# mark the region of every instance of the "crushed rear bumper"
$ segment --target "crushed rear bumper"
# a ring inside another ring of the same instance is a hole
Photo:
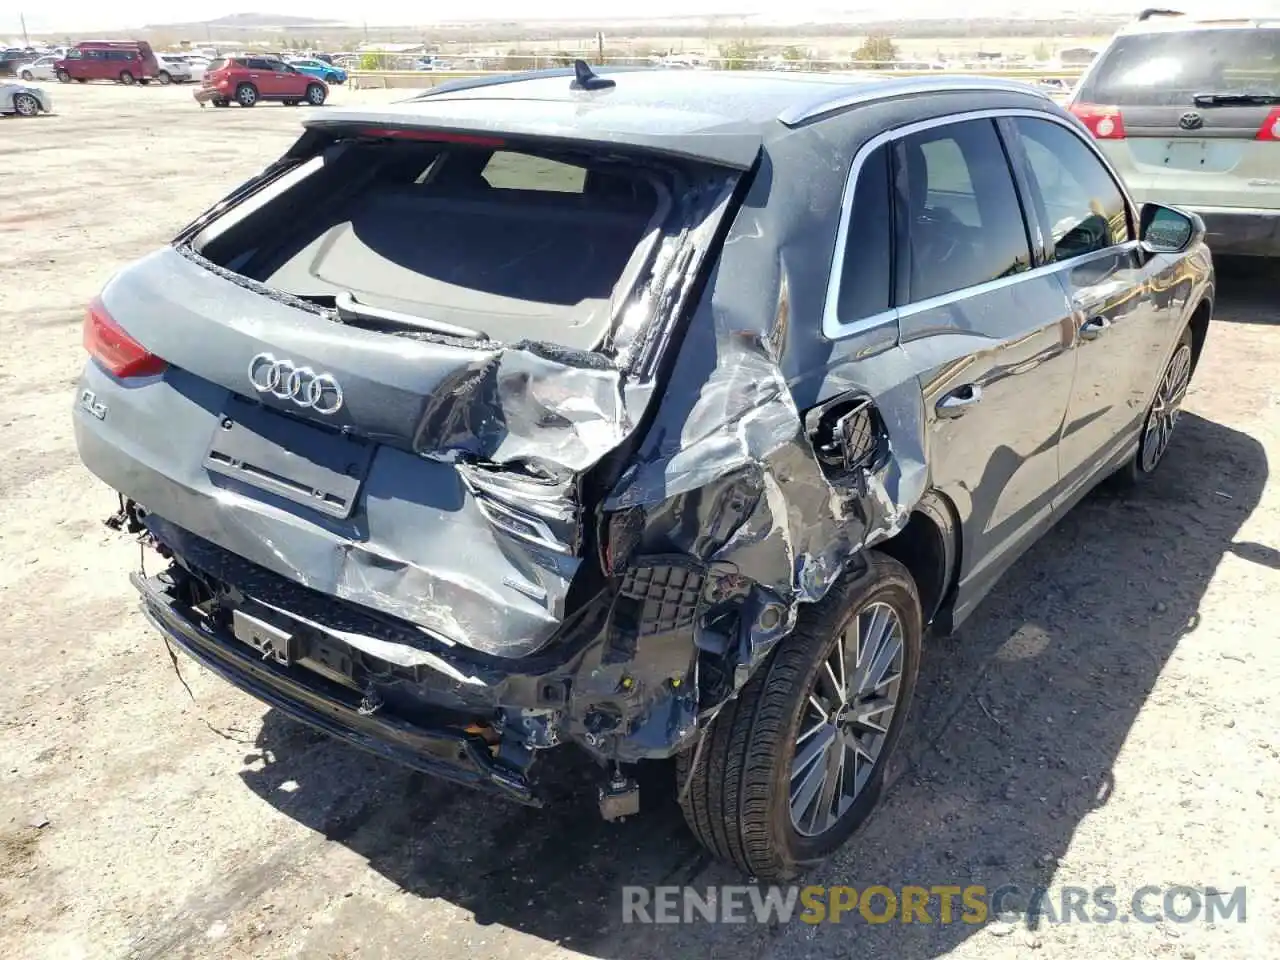
[[[490,789],[519,802],[536,806],[542,804],[524,773],[500,763],[484,738],[462,729],[416,723],[382,710],[372,714],[361,694],[318,675],[307,676],[303,670],[277,662],[237,639],[232,633],[211,624],[175,596],[173,581],[164,575],[147,578],[135,572],[130,579],[142,598],[142,610],[153,625],[188,655],[229,682],[293,718],[347,742],[430,775],[471,787]]]

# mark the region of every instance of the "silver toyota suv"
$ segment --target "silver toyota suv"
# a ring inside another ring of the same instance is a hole
[[[1089,128],[1138,201],[1159,201],[1197,212],[1207,225],[1209,247],[1218,255],[1280,256],[1280,14],[1270,19],[1197,18],[1168,10],[1146,10],[1130,25],[1119,31],[1081,80],[1068,108]]]

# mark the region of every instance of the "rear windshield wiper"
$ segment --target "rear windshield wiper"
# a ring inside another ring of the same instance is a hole
[[[1199,106],[1240,105],[1253,105],[1280,104],[1280,93],[1255,93],[1241,92],[1239,93],[1205,93],[1195,94],[1193,98],[1194,103]]]
[[[345,322],[363,319],[377,321],[379,326],[389,326],[393,328],[431,332],[465,339],[488,340],[487,334],[482,331],[401,312],[360,304],[349,291],[342,291],[335,296],[334,301],[339,318]]]

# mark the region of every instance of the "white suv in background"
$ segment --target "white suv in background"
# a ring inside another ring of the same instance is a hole
[[[158,67],[156,75],[157,80],[162,84],[191,82],[192,78],[192,69],[180,55],[160,53],[156,55]]]
[[[1280,257],[1280,14],[1268,19],[1198,18],[1167,10],[1147,10],[1132,24],[1120,30],[1080,80],[1068,106],[1083,121],[1123,177],[1135,200],[1168,203],[1196,212],[1205,220],[1210,248],[1220,254]]]

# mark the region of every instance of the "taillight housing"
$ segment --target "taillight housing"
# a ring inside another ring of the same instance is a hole
[[[1257,141],[1280,142],[1280,107],[1271,111],[1260,127],[1255,137]]]
[[[1115,106],[1091,104],[1072,104],[1069,108],[1070,112],[1082,121],[1091,134],[1097,139],[1102,140],[1124,139],[1126,135],[1122,116],[1119,108]]]
[[[166,368],[167,362],[148,351],[124,331],[109,314],[99,298],[95,297],[87,307],[83,331],[83,345],[91,356],[117,378],[124,379],[152,376],[162,373]]]

